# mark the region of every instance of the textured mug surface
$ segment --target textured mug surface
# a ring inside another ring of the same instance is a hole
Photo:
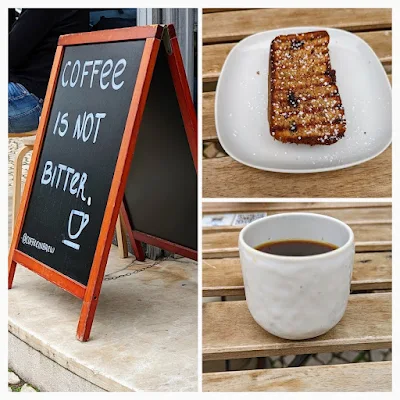
[[[324,215],[309,213],[286,213],[266,217],[255,221],[244,227],[239,236],[239,250],[247,304],[250,312],[257,323],[270,333],[282,338],[296,340],[311,338],[325,333],[337,324],[344,314],[349,296],[355,250],[353,232],[349,226],[338,220]],[[338,249],[322,254],[302,257],[290,256],[279,256],[258,251],[254,247],[270,241],[288,240],[295,239],[322,241],[337,245]]]

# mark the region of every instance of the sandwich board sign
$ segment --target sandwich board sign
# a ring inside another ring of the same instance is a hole
[[[56,285],[83,300],[76,336],[81,341],[88,341],[98,301],[118,214],[122,211],[135,255],[140,261],[145,258],[140,242],[144,242],[197,259],[197,121],[175,32],[173,25],[155,25],[66,35],[59,39],[30,166],[9,252],[8,288],[12,287],[17,262]]]

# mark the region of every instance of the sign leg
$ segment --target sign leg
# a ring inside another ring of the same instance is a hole
[[[145,256],[143,248],[141,244],[141,242],[137,241],[133,236],[132,231],[128,231],[128,234],[130,239],[131,245],[133,249],[135,255],[138,261],[143,261],[145,260]]]
[[[134,254],[138,261],[144,261],[145,259],[145,255],[140,241],[136,240],[133,235],[132,229],[126,209],[124,203],[122,203],[120,212],[121,218],[127,231],[129,238]]]
[[[8,289],[11,289],[15,273],[16,267],[16,262],[12,260],[11,261],[9,264],[8,279]]]
[[[98,295],[95,295],[89,303],[84,301],[82,307],[79,321],[76,336],[78,340],[84,342],[88,341],[94,317],[98,302]]]

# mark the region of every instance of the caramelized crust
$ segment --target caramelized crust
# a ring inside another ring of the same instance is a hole
[[[336,81],[336,73],[331,67],[328,45],[330,37],[326,31],[319,31],[293,35],[282,35],[275,38],[271,44],[269,80],[269,119],[271,136],[283,142],[300,143],[311,145],[320,144],[331,144],[343,137],[346,130],[346,122],[344,111]]]

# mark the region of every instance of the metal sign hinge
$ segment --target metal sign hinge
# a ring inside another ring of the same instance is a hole
[[[169,33],[168,27],[166,24],[163,29],[162,36],[161,38],[164,44],[165,49],[168,55],[171,55],[172,53],[171,41]]]

